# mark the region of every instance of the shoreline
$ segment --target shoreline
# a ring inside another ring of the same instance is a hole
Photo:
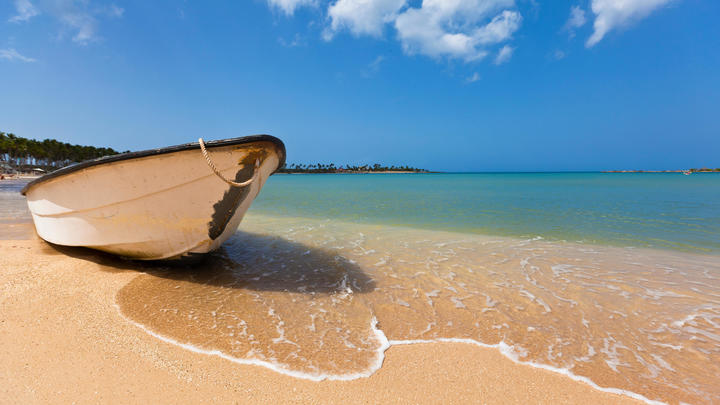
[[[351,381],[371,378],[382,369],[387,351],[395,347],[422,345],[452,344],[458,346],[458,350],[465,350],[464,345],[469,345],[496,352],[515,364],[549,372],[566,377],[573,381],[584,384],[599,392],[615,395],[635,400],[652,405],[661,405],[665,402],[650,399],[640,394],[631,391],[610,387],[603,387],[586,377],[574,374],[568,369],[555,367],[539,363],[519,360],[517,354],[513,351],[513,347],[501,342],[497,344],[488,344],[473,339],[457,338],[443,338],[428,340],[387,340],[383,332],[373,327],[376,331],[380,333],[385,343],[379,351],[380,357],[379,361],[373,369],[368,372],[349,375],[311,375],[282,368],[271,362],[234,358],[216,350],[209,351],[186,343],[182,343],[153,331],[145,326],[126,318],[118,307],[117,309],[122,317],[149,335],[164,342],[195,353],[210,356],[216,356],[222,359],[245,366],[255,366],[264,368],[280,374],[298,379],[316,382],[333,381]]]
[[[691,170],[609,170],[599,172],[601,173],[678,173],[684,174],[707,173],[720,173],[720,170],[695,170],[689,169]]]
[[[496,403],[541,402],[642,403],[627,396],[604,392],[559,373],[513,362],[497,349],[459,342],[391,344],[378,370],[368,377],[347,381],[307,381],[250,365],[240,365],[218,357],[194,352],[156,338],[129,322],[119,313],[115,303],[115,294],[126,284],[143,273],[127,263],[84,249],[72,249],[63,252],[35,238],[27,241],[0,241],[0,267],[7,270],[0,273],[0,312],[5,333],[0,339],[7,365],[5,374],[0,374],[6,397],[34,401],[76,400],[86,402],[112,398],[127,390],[137,402],[163,400],[186,403],[212,398],[215,403],[236,400],[238,391],[251,392],[252,399],[291,402],[323,401],[330,402],[353,398],[360,402],[377,402],[482,401]],[[113,383],[119,374],[124,376],[124,384]],[[46,376],[40,385],[38,375]]]
[[[493,234],[489,233],[481,233],[452,229],[441,229],[403,224],[397,224],[387,225],[380,222],[353,222],[343,218],[328,218],[305,216],[288,215],[280,213],[274,214],[260,212],[256,209],[246,215],[246,218],[281,218],[289,220],[316,221],[330,221],[337,224],[347,225],[378,226],[409,230],[417,230],[431,232],[437,232],[447,234],[454,234],[460,236],[474,236],[493,239],[513,240],[517,241],[534,240],[541,240],[550,243],[557,243],[575,245],[589,247],[595,246],[599,247],[619,249],[639,251],[654,251],[678,254],[684,254],[710,256],[716,256],[720,257],[720,250],[714,250],[695,248],[693,250],[654,246],[629,245],[599,240],[572,240],[546,237],[538,235],[514,235],[498,233]]]
[[[275,174],[292,174],[290,175],[298,174],[434,174],[441,173],[443,172],[429,171],[347,171],[325,172],[315,172],[311,171],[301,172],[286,172],[280,171]]]
[[[5,177],[1,180],[29,180],[36,179],[42,176],[37,175],[29,174],[18,174],[0,173],[0,176]]]

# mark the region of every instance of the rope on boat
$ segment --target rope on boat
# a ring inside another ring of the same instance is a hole
[[[199,138],[198,141],[202,152],[205,158],[208,165],[217,176],[224,181],[230,185],[236,187],[244,187],[250,185],[254,181],[256,176],[258,172],[257,168],[259,167],[259,159],[256,159],[255,164],[255,169],[251,178],[244,182],[236,182],[229,179],[224,176],[217,168],[211,159],[206,149],[205,144],[202,138]]]

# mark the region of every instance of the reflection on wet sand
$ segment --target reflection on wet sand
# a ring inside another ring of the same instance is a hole
[[[380,366],[381,354],[377,352],[386,343],[373,326],[372,312],[355,295],[374,291],[375,283],[354,263],[331,251],[311,247],[279,238],[238,232],[225,249],[190,267],[145,268],[146,275],[137,278],[117,294],[117,300],[126,316],[166,337],[207,350],[218,350],[231,357],[274,366],[287,372],[295,371],[318,377],[328,373],[342,375],[366,374]]]
[[[242,362],[259,364],[306,378],[350,378],[370,374],[380,366],[388,338],[391,344],[444,339],[468,339],[486,344],[505,344],[520,361],[549,365],[590,379],[600,385],[636,392],[652,399],[706,403],[720,400],[716,382],[720,376],[720,261],[715,256],[516,239],[256,215],[247,218],[240,232],[228,242],[222,252],[190,268],[148,268],[119,292],[116,299],[125,316],[160,337]]]

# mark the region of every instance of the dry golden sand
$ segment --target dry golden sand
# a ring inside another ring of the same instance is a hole
[[[391,347],[387,352],[383,367],[371,377],[346,382],[334,381],[313,382],[283,375],[261,367],[241,365],[217,357],[195,353],[156,339],[125,319],[115,305],[116,292],[139,274],[138,266],[81,249],[57,249],[38,239],[0,242],[0,403],[96,403],[101,402],[126,403],[251,403],[264,402],[287,403],[570,403],[641,403],[627,397],[604,393],[559,374],[514,363],[495,350],[459,343],[422,344]]]

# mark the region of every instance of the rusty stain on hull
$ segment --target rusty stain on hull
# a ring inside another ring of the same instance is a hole
[[[252,184],[244,187],[236,187],[230,186],[223,196],[223,198],[213,205],[213,213],[211,221],[208,223],[209,229],[208,234],[211,240],[215,240],[224,232],[226,227],[238,208],[248,195]],[[249,148],[248,153],[243,157],[239,163],[240,170],[236,174],[234,181],[239,182],[243,182],[249,180],[253,175],[255,171],[255,162],[258,158],[261,165],[269,153],[263,146]]]

